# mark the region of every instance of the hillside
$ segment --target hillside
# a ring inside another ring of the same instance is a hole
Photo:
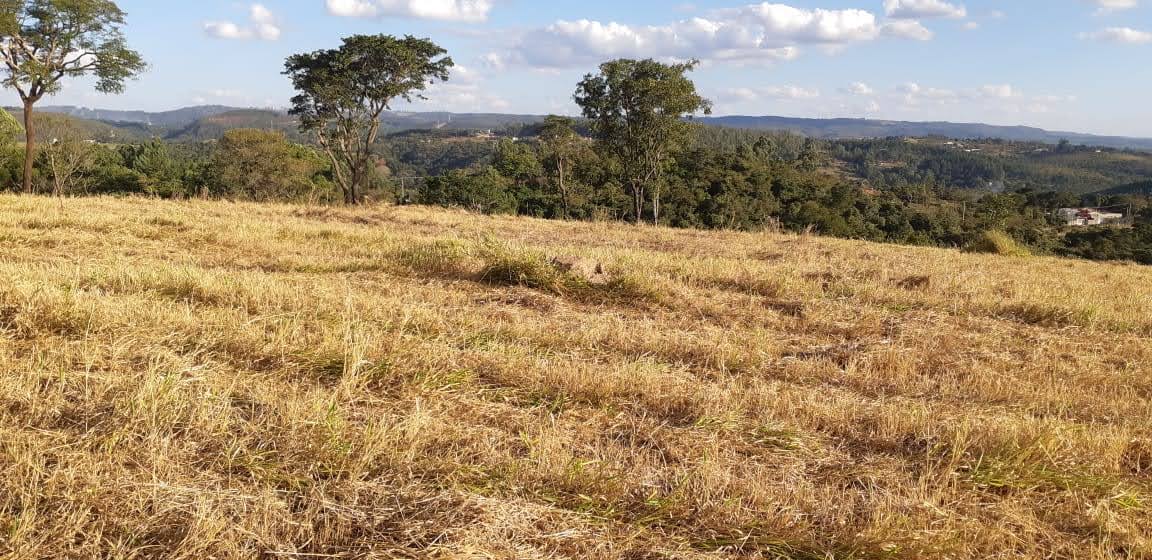
[[[977,123],[919,122],[837,118],[833,119],[816,119],[770,116],[719,116],[693,119],[705,125],[758,130],[788,131],[809,137],[831,140],[900,137],[924,137],[935,136],[958,139],[998,138],[1009,141],[1055,144],[1064,139],[1076,144],[1124,149],[1152,150],[1152,139],[1094,135],[1072,132],[1049,131],[1033,127],[988,125]],[[543,120],[543,115],[483,113],[412,112],[386,112],[381,120],[390,131],[441,129],[458,130],[502,129],[506,127],[535,124]],[[114,122],[141,123],[177,132],[203,119],[208,119],[224,113],[243,112],[264,112],[268,109],[250,109],[212,105],[185,108],[161,112],[100,110],[68,106],[48,106],[41,109],[88,119]]]
[[[141,111],[130,111],[95,109],[71,106],[46,106],[37,108],[41,111],[64,114],[79,118],[110,122],[143,124],[151,126],[174,129],[183,127],[203,118],[239,109],[217,105],[207,105],[205,106],[186,107],[168,111],[155,112]]]
[[[990,184],[1009,191],[1024,189],[1077,193],[1121,194],[1132,191],[1133,185],[1146,181],[1152,174],[1152,153],[1135,150],[1084,147],[1071,145],[1051,146],[1035,142],[1011,142],[1000,140],[953,141],[938,137],[847,141],[834,142],[830,150],[834,158],[847,164],[855,176],[881,188],[909,184],[938,182],[951,187],[987,190]]]
[[[1051,131],[1025,126],[1004,126],[973,123],[892,121],[865,119],[813,119],[767,116],[722,116],[696,119],[704,124],[750,129],[787,131],[821,139],[848,139],[902,137],[924,137],[935,136],[958,139],[973,139],[996,138],[1011,141],[1056,144],[1062,140],[1099,147],[1124,148],[1152,150],[1152,139],[1097,135],[1069,132]]]
[[[1152,554],[1152,296],[1152,269],[1052,259],[1015,259],[789,235],[716,233],[488,217],[414,207],[357,209],[95,198],[62,200],[2,195],[0,204],[0,457],[0,556],[19,558],[793,558],[1144,558]],[[580,256],[602,263],[607,277],[587,281],[547,263],[546,257]]]
[[[166,139],[175,142],[195,142],[220,139],[227,131],[241,128],[272,129],[283,131],[288,137],[296,141],[305,141],[304,136],[300,133],[298,120],[283,113],[274,111],[250,109],[251,110],[232,110],[200,118],[187,125],[168,133]]]
[[[76,127],[85,138],[104,143],[129,143],[146,141],[154,136],[163,134],[163,130],[140,123],[120,122],[106,122],[63,114],[39,113],[33,112],[34,118],[38,115],[41,120],[50,118],[63,119]],[[19,122],[23,123],[23,113],[21,109],[10,108],[6,110]]]

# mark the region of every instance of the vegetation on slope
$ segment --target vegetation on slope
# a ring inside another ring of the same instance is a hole
[[[711,232],[491,217],[420,208],[339,209],[228,203],[95,198],[67,200],[0,195],[0,405],[0,557],[354,558],[438,557],[563,558],[1138,558],[1152,555],[1152,380],[1152,271],[1138,267],[1037,258],[1017,259],[790,235]],[[553,267],[551,257],[578,257],[599,263],[617,288]]]

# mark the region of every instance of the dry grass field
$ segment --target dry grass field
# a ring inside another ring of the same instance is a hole
[[[0,196],[0,558],[242,559],[399,558],[633,559],[1152,558],[1152,269],[1132,265],[989,256],[791,235],[703,232],[485,217],[434,209],[380,207],[355,210],[227,203]],[[549,257],[583,257],[603,264],[607,278],[591,282],[548,264]]]

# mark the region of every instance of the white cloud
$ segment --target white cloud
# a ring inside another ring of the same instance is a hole
[[[790,86],[772,86],[756,88],[733,88],[722,91],[720,95],[722,100],[730,101],[751,102],[768,99],[783,100],[810,100],[820,98],[820,90],[788,85]]]
[[[922,104],[930,104],[945,105],[957,103],[962,98],[961,94],[953,90],[931,87],[926,87],[914,82],[910,82],[900,87],[897,91],[898,96],[906,106],[918,106]]]
[[[426,111],[430,110],[471,113],[478,112],[505,111],[512,106],[506,99],[485,89],[484,79],[480,73],[467,66],[458,65],[452,68],[448,82],[438,82],[430,86],[424,93],[428,100],[414,100],[411,107]]]
[[[930,40],[934,37],[934,33],[918,21],[914,20],[894,20],[884,24],[881,29],[882,33],[887,36],[922,41],[926,41]]]
[[[254,100],[243,92],[238,90],[233,89],[217,88],[219,89],[200,91],[195,92],[192,98],[193,103],[197,105],[214,104],[237,105],[245,106],[254,104]]]
[[[481,64],[486,68],[497,71],[504,70],[507,66],[507,60],[503,54],[496,52],[491,52],[481,56]]]
[[[881,25],[874,13],[857,9],[831,10],[798,8],[781,4],[764,3],[713,11],[705,16],[686,19],[663,25],[633,25],[584,19],[573,21],[562,20],[525,34],[505,59],[543,68],[559,68],[589,64],[616,57],[651,58],[674,60],[697,58],[707,61],[770,62],[795,59],[803,46],[815,45],[836,50],[850,44],[875,40],[883,36],[922,39],[930,38],[932,33],[916,22],[897,22]]]
[[[1074,95],[1054,95],[1051,94],[1047,95],[1037,96],[1033,98],[1034,101],[1044,103],[1071,103],[1077,101],[1078,97]]]
[[[269,9],[261,4],[252,4],[249,10],[249,17],[250,21],[248,25],[240,25],[230,21],[214,21],[206,22],[203,27],[205,32],[209,35],[217,38],[226,39],[242,40],[257,39],[271,41],[278,40],[282,33],[277,19]]]
[[[859,96],[869,96],[875,93],[874,89],[867,84],[862,82],[854,82],[842,91],[846,93]]]
[[[1138,30],[1126,27],[1110,27],[1099,31],[1079,34],[1082,39],[1128,44],[1145,44],[1152,43],[1152,32]]]
[[[1011,85],[1005,84],[1000,85],[985,85],[979,89],[979,93],[986,97],[1004,99],[1019,97],[1021,93]]]
[[[952,18],[963,18],[968,15],[965,6],[952,4],[941,0],[885,0],[884,4],[885,12],[888,17],[899,19],[916,19],[941,17]]]
[[[326,6],[329,13],[337,16],[369,18],[376,17],[392,17],[448,21],[473,22],[485,22],[494,5],[494,0],[326,0]]]
[[[1076,96],[1051,94],[1030,96],[1015,86],[1008,84],[997,84],[961,89],[952,89],[929,87],[914,83],[907,83],[882,97],[901,109],[915,112],[921,109],[944,108],[949,111],[964,109],[980,111],[984,114],[1004,113],[1008,114],[1025,113],[1041,113],[1054,112],[1057,105],[1071,103],[1077,100]]]
[[[1116,11],[1126,10],[1136,8],[1139,4],[1139,0],[1084,0],[1088,3],[1094,5],[1098,8],[1098,13],[1106,13]]]

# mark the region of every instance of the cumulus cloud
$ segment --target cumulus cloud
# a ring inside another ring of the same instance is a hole
[[[249,22],[246,26],[229,21],[212,21],[204,23],[204,32],[211,36],[223,39],[243,40],[256,39],[274,41],[280,38],[282,32],[276,17],[268,8],[261,4],[252,4],[249,9]]]
[[[782,100],[808,100],[820,98],[820,90],[790,85],[786,86],[771,86],[756,88],[733,88],[722,91],[720,95],[721,100],[728,101],[753,102],[767,99]]]
[[[991,83],[983,85],[944,87],[917,82],[898,84],[880,84],[855,82],[827,93],[805,84],[758,87],[736,87],[715,91],[712,96],[717,102],[717,112],[727,114],[751,114],[770,106],[799,114],[822,115],[829,117],[851,116],[870,118],[908,118],[916,120],[969,118],[978,120],[994,115],[998,116],[1060,112],[1064,106],[1077,100],[1076,96],[1051,94],[1031,94],[1015,85]]]
[[[193,92],[191,100],[195,105],[216,104],[250,107],[261,106],[270,108],[277,106],[277,101],[264,98],[260,98],[236,89],[220,88],[209,90],[202,90]]]
[[[842,91],[851,95],[864,96],[869,96],[874,94],[875,90],[867,84],[862,82],[854,82]]]
[[[895,20],[886,23],[882,26],[881,31],[886,36],[922,41],[926,41],[930,40],[934,37],[934,33],[918,21],[914,20]]]
[[[466,22],[485,22],[494,6],[493,0],[326,0],[326,6],[329,13],[337,16],[366,18],[389,17]]]
[[[993,84],[970,88],[956,89],[939,88],[926,86],[916,83],[907,83],[883,96],[902,109],[909,111],[947,107],[950,112],[960,107],[995,113],[1046,113],[1056,110],[1056,106],[1077,101],[1076,96],[1051,94],[1039,95],[1030,95],[1015,86],[1008,84]]]
[[[704,16],[690,18],[663,25],[634,25],[590,20],[558,21],[549,26],[528,32],[505,58],[538,67],[557,68],[582,65],[614,57],[652,58],[678,60],[697,58],[708,61],[770,62],[796,58],[803,46],[815,45],[831,48],[875,40],[883,36],[920,39],[930,38],[932,33],[917,22],[897,21],[881,24],[874,13],[857,9],[830,10],[798,8],[781,4],[764,3],[714,11]]]
[[[986,97],[1004,99],[1008,99],[1018,97],[1020,96],[1020,92],[1010,85],[1006,84],[1002,84],[998,85],[985,85],[979,89],[979,93]]]
[[[1099,31],[1083,33],[1079,36],[1083,39],[1126,44],[1145,44],[1152,43],[1152,32],[1138,30],[1126,27],[1110,27]]]
[[[886,15],[891,18],[900,19],[918,19],[943,17],[948,18],[963,18],[967,16],[967,11],[964,6],[949,3],[942,0],[885,0],[884,5]]]
[[[469,113],[474,112],[502,111],[510,108],[511,104],[506,99],[487,90],[481,73],[467,66],[458,65],[453,67],[448,82],[438,82],[430,86],[424,93],[428,100],[414,100],[412,106],[421,110],[432,110]]]
[[[1095,6],[1098,8],[1098,12],[1103,13],[1132,9],[1139,6],[1139,0],[1085,0],[1086,2]]]
[[[905,104],[913,106],[928,102],[939,104],[948,104],[958,102],[962,97],[959,92],[949,89],[922,86],[919,83],[909,82],[897,89]]]
[[[483,67],[497,71],[503,71],[507,66],[507,60],[503,54],[496,52],[490,52],[481,56],[480,60]]]

